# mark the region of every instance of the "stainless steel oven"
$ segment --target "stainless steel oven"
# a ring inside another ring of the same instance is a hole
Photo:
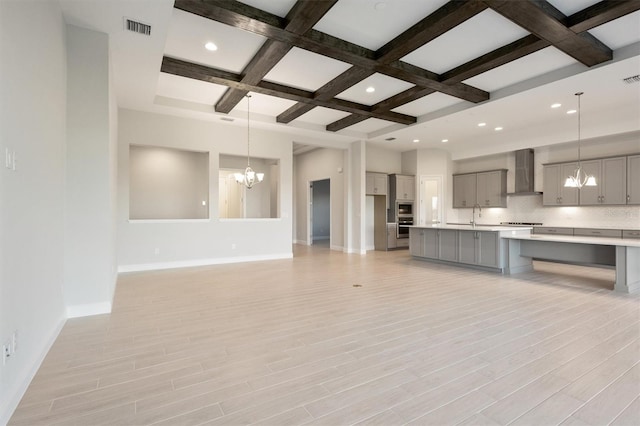
[[[399,216],[397,223],[397,239],[404,238],[409,238],[409,227],[413,225],[414,219],[413,221],[413,216]]]

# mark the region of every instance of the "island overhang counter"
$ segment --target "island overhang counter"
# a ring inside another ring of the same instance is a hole
[[[410,254],[417,259],[456,264],[507,274],[514,274],[533,270],[533,259],[548,260],[594,266],[614,267],[616,272],[614,290],[627,293],[640,291],[640,241],[631,239],[531,234],[532,227],[491,225],[470,225],[448,224],[432,226],[414,226],[410,228]]]

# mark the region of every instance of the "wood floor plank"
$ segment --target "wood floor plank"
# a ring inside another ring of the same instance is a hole
[[[636,388],[640,356],[640,296],[612,293],[613,270],[534,261],[534,272],[510,276],[411,259],[406,251],[370,252],[366,256],[340,253],[321,246],[296,246],[294,259],[123,274],[119,276],[111,314],[68,320],[8,424],[26,426],[60,424],[95,425],[199,424],[230,425],[257,423],[266,425],[321,424],[394,425],[398,424],[479,425],[628,424],[640,411],[640,390]]]

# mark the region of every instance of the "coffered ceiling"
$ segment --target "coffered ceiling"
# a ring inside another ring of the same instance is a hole
[[[62,1],[65,17],[70,22],[110,33],[119,106],[213,120],[241,126],[246,115],[246,93],[251,93],[252,125],[278,129],[292,134],[299,144],[344,144],[358,139],[399,151],[425,147],[449,149],[459,157],[521,147],[567,142],[575,138],[575,119],[565,113],[576,106],[575,91],[583,91],[584,121],[593,120],[583,133],[588,137],[640,131],[640,83],[625,84],[622,79],[640,74],[640,1],[549,0],[523,1],[483,0],[454,1],[438,0],[174,0],[101,0],[93,2]],[[151,37],[128,33],[109,20],[122,22],[123,16],[152,25]],[[206,50],[205,43],[215,43],[217,50]],[[562,107],[550,109],[552,103],[560,103]]]

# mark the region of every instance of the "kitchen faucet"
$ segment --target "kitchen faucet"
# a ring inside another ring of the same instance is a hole
[[[476,225],[475,214],[476,207],[477,207],[479,211],[478,216],[479,219],[481,216],[481,210],[482,212],[481,206],[477,203],[475,204],[474,204],[472,212],[472,219],[470,222],[473,228],[474,226],[474,229]]]

